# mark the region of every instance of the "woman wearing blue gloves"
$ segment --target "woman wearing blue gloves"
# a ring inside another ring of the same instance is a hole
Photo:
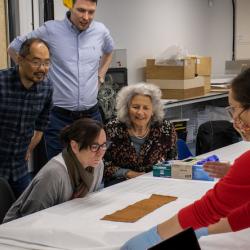
[[[250,173],[249,169],[250,155],[250,150],[238,157],[230,168],[226,175],[210,190],[200,199],[182,209],[170,219],[132,238],[122,246],[121,250],[141,250],[146,249],[176,234],[191,226],[195,231],[197,238],[211,234],[215,234],[241,230],[250,227]],[[241,133],[246,135],[250,130],[250,68],[243,72],[233,79],[229,93],[229,107],[227,108],[231,113],[233,120],[239,124],[238,128],[241,128]]]

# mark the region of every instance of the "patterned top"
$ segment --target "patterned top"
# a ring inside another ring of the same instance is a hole
[[[135,148],[132,142],[126,126],[125,124],[120,122],[116,119],[109,122],[106,126],[106,130],[107,138],[112,142],[111,145],[106,152],[104,159],[105,166],[104,173],[105,181],[108,181],[117,177],[117,172],[121,172],[121,168],[141,172],[147,172],[152,171],[152,166],[159,161],[164,160],[177,159],[176,138],[176,134],[175,130],[173,126],[169,121],[165,120],[160,124],[158,123],[152,124],[150,131],[144,143],[141,147],[139,155],[137,155]]]
[[[52,104],[52,86],[48,80],[35,84],[30,89],[26,89],[22,84],[19,77],[18,67],[0,71],[0,121],[1,119],[0,128],[0,176],[9,179],[11,175],[14,181],[26,175],[28,170],[26,166],[25,157],[26,152],[34,132],[34,130],[40,131],[44,131],[48,123],[49,117],[49,111]]]

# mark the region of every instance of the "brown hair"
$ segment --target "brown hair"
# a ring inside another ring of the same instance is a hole
[[[232,92],[234,99],[240,103],[241,103],[242,107],[248,109],[246,108],[250,108],[250,67],[242,72],[232,80],[231,85]]]
[[[97,4],[97,1],[99,0],[87,0]],[[75,4],[77,0],[73,0],[72,2],[74,3],[71,5],[75,6],[73,5]]]
[[[73,140],[77,142],[79,146],[79,150],[86,149],[92,144],[94,143],[94,141],[98,136],[103,128],[103,126],[101,122],[88,118],[84,118],[77,120],[70,125],[65,127],[61,132],[60,134],[60,138],[62,142],[65,146],[69,145],[71,140]]]

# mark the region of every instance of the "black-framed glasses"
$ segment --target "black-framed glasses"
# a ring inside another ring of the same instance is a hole
[[[94,143],[89,146],[91,151],[94,152],[96,152],[100,150],[101,149],[104,151],[106,151],[110,145],[111,143],[110,141],[106,141],[106,142],[102,144]]]
[[[32,67],[37,68],[41,68],[39,67],[43,66],[47,68],[50,67],[51,63],[51,61],[47,60],[48,61],[36,60],[38,59],[34,60],[31,60],[26,57],[25,56],[25,60],[27,60],[30,64]]]

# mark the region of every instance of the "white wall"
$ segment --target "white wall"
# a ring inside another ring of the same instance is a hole
[[[19,7],[20,25],[20,35],[23,35],[31,31],[32,31],[33,26],[32,23],[32,8],[31,1],[23,0],[19,0]],[[39,0],[33,0],[34,21],[34,28],[35,28],[39,27],[39,8],[38,4]]]
[[[236,59],[250,59],[250,31],[249,27],[250,21],[250,17],[249,13],[250,9],[250,1],[248,0],[237,0],[236,3],[237,8],[236,9]]]
[[[210,55],[213,59],[213,64],[212,71],[213,75],[220,74],[224,74],[225,60],[231,60],[232,40],[232,11],[231,0],[213,0],[213,6],[209,7],[207,0],[99,0],[97,8],[96,19],[103,22],[110,30],[116,44],[116,49],[127,49],[127,58],[128,74],[129,83],[134,83],[143,80],[143,70],[146,58],[154,58],[166,49],[170,45],[177,44],[186,48],[190,54]],[[55,6],[55,19],[64,19],[65,9],[62,4],[62,0],[54,0]]]
[[[19,0],[19,6],[20,24],[20,35],[23,35],[32,30],[32,16],[31,12],[32,12],[31,4],[30,1],[27,5],[27,0]]]
[[[209,9],[208,32],[207,38],[208,50],[208,54],[211,55],[213,60],[212,65],[212,75],[224,74],[225,70],[225,60],[232,60],[233,28],[233,9],[231,0],[214,0],[214,6]],[[206,0],[200,0],[206,2]]]

